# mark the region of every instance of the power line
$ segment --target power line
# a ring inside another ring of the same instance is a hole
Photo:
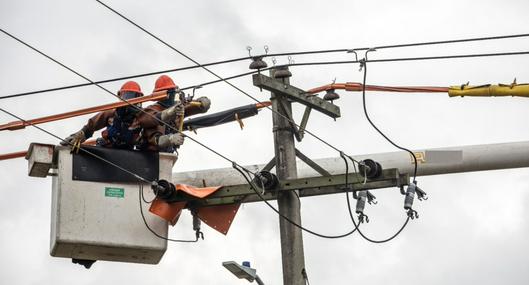
[[[102,84],[119,81],[137,78],[173,72],[188,70],[198,68],[198,66],[185,66],[187,67],[176,68],[159,71],[138,74],[120,77],[97,81],[77,84],[63,86],[59,87],[37,90],[11,94],[0,97],[0,100],[5,99],[37,94],[50,92],[70,89],[83,87],[90,86],[97,84]],[[239,61],[248,59],[248,56],[243,58],[239,58],[227,60],[204,64],[204,66],[209,66],[219,64]],[[235,78],[248,75],[248,72],[231,78]],[[215,82],[200,84],[202,85],[206,85],[218,82],[216,80]],[[189,89],[193,88],[192,86],[187,88]]]
[[[279,53],[275,53],[266,55],[266,57],[277,56],[285,56],[313,54],[330,53],[348,52],[357,51],[363,51],[371,49],[383,49],[398,48],[420,46],[432,45],[449,44],[467,42],[484,41],[493,40],[508,39],[525,37],[529,37],[529,34],[514,34],[512,35],[506,35],[483,37],[471,38],[457,39],[437,41],[421,42],[400,44],[387,45],[383,45],[379,46],[358,48],[346,49],[330,49],[326,50],[306,51],[295,52]]]
[[[218,61],[203,64],[163,70],[119,77],[86,83],[76,84],[44,89],[11,94],[3,96],[0,96],[0,100],[5,99],[23,96],[50,92],[89,86],[94,85],[94,83],[101,84],[149,76],[165,73],[175,72],[200,68],[204,66],[210,66],[236,62],[251,59],[251,55],[246,57],[242,57]],[[383,49],[430,45],[479,41],[494,40],[525,37],[529,36],[529,34],[517,34],[513,35],[496,36],[486,37],[449,40],[400,44],[380,46],[373,47],[376,49]],[[346,52],[367,50],[370,48],[354,48],[350,49],[331,49],[293,52],[275,53],[260,55],[258,56],[262,57],[287,56],[298,55],[317,54]],[[326,64],[359,63],[356,61],[344,61],[342,62],[331,62],[292,64],[288,66],[317,65]],[[418,60],[413,58],[401,59],[389,61],[395,61]],[[212,81],[201,85],[206,85],[221,82],[221,81]],[[193,88],[195,86],[192,86],[181,89],[184,90]],[[246,75],[241,74],[240,76],[225,79],[232,79]],[[381,62],[387,60],[378,60],[372,62]],[[427,59],[441,59],[431,57]]]
[[[147,183],[152,184],[152,181],[148,180],[145,178],[129,170],[110,161],[83,148],[79,148],[80,150],[81,151],[86,153],[96,158],[133,176],[139,180]],[[66,142],[64,139],[56,135],[55,134],[29,122],[20,117],[15,114],[8,111],[0,107],[0,111],[21,121],[57,139],[62,142]],[[71,146],[74,146],[70,143],[67,143]]]
[[[120,17],[133,25],[139,29],[163,44],[192,62],[201,67],[208,72],[238,91],[250,98],[258,103],[262,103],[261,101],[230,82],[216,73],[209,69],[190,57],[166,42],[161,39],[130,19],[99,0],[94,0]],[[305,132],[324,144],[340,153],[343,152],[342,151],[305,128],[304,129]],[[275,113],[300,128],[302,128],[292,120],[286,116],[272,109],[271,107],[267,106],[266,108]]]
[[[157,72],[153,72],[110,79],[79,84],[65,86],[46,89],[11,94],[3,96],[0,96],[0,100],[37,94],[63,90],[107,83],[123,80],[164,73],[190,69],[191,67],[185,67],[183,68],[171,69]],[[447,55],[440,56],[418,57],[392,58],[368,60],[366,62],[376,63],[379,62],[392,62],[409,61],[434,60],[464,58],[485,57],[510,56],[525,55],[529,54],[529,51],[520,51],[516,52],[489,53],[473,54]],[[181,88],[181,90],[190,90],[198,86],[205,86],[229,80],[251,75],[275,68],[273,66],[256,71],[252,71],[238,74],[232,76],[206,82]],[[290,63],[292,64],[279,65],[276,67],[289,66],[287,67],[306,66],[333,65],[350,64],[357,64],[361,62],[358,60],[350,60],[348,61],[330,61],[310,62]],[[197,68],[200,66],[191,66],[193,68]],[[212,64],[204,64],[206,67]]]
[[[179,132],[176,128],[165,122],[159,119],[155,116],[147,112],[141,108],[131,103],[98,84],[76,71],[55,59],[32,46],[26,43],[20,39],[0,28],[0,30],[12,38],[40,54],[44,56],[50,60],[56,63],[75,74],[88,81],[92,83],[98,87],[111,95],[115,97],[119,100],[125,102],[129,106],[149,116],[161,124],[162,124],[174,131]],[[210,151],[222,158],[233,164],[235,162],[220,153],[208,146],[191,137],[186,136],[194,142],[205,148]]]
[[[363,109],[365,116],[367,120],[375,130],[391,144],[395,147],[401,150],[408,152],[413,157],[414,163],[414,167],[413,182],[415,183],[417,172],[417,159],[415,153],[408,149],[399,145],[394,142],[377,127],[370,118],[367,111],[366,100],[366,89],[367,67],[367,60],[368,62],[367,55],[368,51],[365,56],[365,60],[362,60],[363,75],[362,94],[362,101]]]
[[[421,57],[411,57],[397,58],[375,59],[370,59],[363,61],[368,63],[391,62],[411,61],[432,60],[448,59],[465,58],[488,57],[507,56],[528,55],[529,51],[516,51],[514,52],[488,53],[470,54],[448,55],[435,56]],[[359,60],[349,60],[347,61],[330,61],[308,62],[294,63],[282,65],[283,66],[295,67],[296,66],[310,66],[329,65],[352,64],[357,64],[363,62]]]

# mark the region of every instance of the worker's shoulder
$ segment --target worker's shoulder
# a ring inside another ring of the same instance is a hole
[[[153,104],[144,108],[145,111],[162,111],[164,108],[159,104]]]

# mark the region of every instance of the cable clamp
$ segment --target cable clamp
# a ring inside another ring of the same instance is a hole
[[[358,216],[359,223],[369,223],[369,217],[363,213],[360,213]]]
[[[418,212],[416,210],[410,209],[407,212],[407,216],[412,219],[412,220],[416,218],[418,219],[419,217]]]

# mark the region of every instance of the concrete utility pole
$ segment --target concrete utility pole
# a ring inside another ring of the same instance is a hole
[[[275,111],[272,116],[273,120],[274,144],[275,154],[276,172],[278,179],[282,180],[293,179],[297,178],[296,154],[293,130],[287,118],[287,112],[291,113],[291,102],[284,96],[271,92],[272,109]],[[302,230],[279,216],[282,261],[283,277],[283,284],[302,285],[305,283],[302,273],[305,267]],[[277,199],[279,212],[297,224],[301,226],[300,202],[297,191],[280,191]],[[272,69],[269,73],[273,79],[276,70]],[[289,80],[287,76],[283,81],[284,84],[289,84]]]

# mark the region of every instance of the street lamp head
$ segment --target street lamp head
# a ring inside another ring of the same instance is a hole
[[[240,279],[245,279],[250,282],[252,282],[256,279],[257,273],[256,275],[256,270],[249,267],[249,262],[243,262],[243,266],[239,264],[234,261],[227,261],[222,263],[222,265],[237,277]]]

